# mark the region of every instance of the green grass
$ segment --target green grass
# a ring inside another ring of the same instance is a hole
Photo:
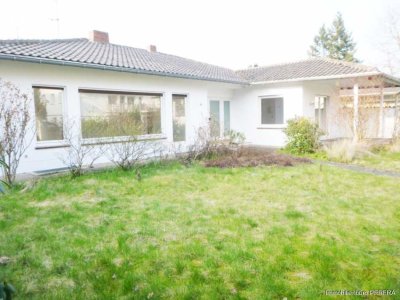
[[[27,192],[14,191],[0,198],[0,255],[10,256],[11,264],[0,266],[0,279],[6,278],[17,287],[19,299],[271,299],[312,299],[325,298],[322,291],[340,289],[357,290],[395,289],[399,299],[400,291],[400,185],[398,179],[356,173],[331,167],[308,165],[286,168],[267,167],[231,169],[207,169],[197,165],[189,168],[174,164],[163,166],[148,166],[142,172],[142,181],[138,182],[134,172],[111,171],[91,174],[72,180],[65,177],[44,179]]]
[[[366,157],[356,159],[353,163],[360,165],[381,170],[387,170],[396,172],[400,172],[400,152],[379,151],[373,155],[369,156],[364,156]]]

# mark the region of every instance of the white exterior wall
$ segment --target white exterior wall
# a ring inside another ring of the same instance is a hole
[[[303,107],[304,115],[315,121],[315,111],[314,100],[316,96],[328,96],[329,98],[328,103],[326,107],[327,111],[327,130],[326,135],[322,138],[331,138],[348,137],[352,135],[352,129],[351,127],[352,123],[345,120],[340,116],[339,107],[339,83],[335,80],[326,80],[322,81],[311,81],[303,83],[303,99],[304,97]]]
[[[234,91],[233,101],[231,103],[231,128],[245,134],[247,142],[256,145],[263,145],[267,146],[280,147],[284,145],[286,141],[286,137],[283,131],[285,125],[261,125],[261,97],[276,96],[283,97],[283,114],[284,122],[297,116],[302,116],[304,108],[303,101],[303,86],[299,83],[292,83],[290,84],[260,85],[242,88]]]
[[[51,87],[64,87],[64,118],[80,124],[80,102],[78,89],[83,88],[116,91],[142,92],[147,93],[152,92],[163,93],[161,108],[162,133],[160,137],[164,144],[172,143],[172,94],[187,94],[186,109],[186,139],[189,143],[193,139],[197,128],[204,125],[209,117],[209,99],[218,100],[231,100],[233,89],[239,87],[236,85],[148,75],[142,75],[122,72],[106,71],[74,67],[7,61],[0,60],[0,78],[7,81],[11,81],[19,86],[21,90],[31,94],[33,99],[32,85]],[[57,148],[39,149],[40,147],[61,145],[60,142],[39,143],[34,140],[21,160],[18,173],[58,168],[64,167],[59,157],[65,154],[65,148]],[[108,162],[107,157],[103,157],[96,163],[103,163]],[[34,114],[33,100],[31,110],[33,116]]]

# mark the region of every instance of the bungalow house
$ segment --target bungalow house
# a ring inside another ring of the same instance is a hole
[[[213,134],[222,136],[231,129],[244,133],[249,144],[279,147],[285,144],[284,128],[287,120],[299,116],[306,116],[317,122],[324,131],[326,139],[356,136],[361,123],[361,108],[368,102],[375,112],[376,120],[366,127],[371,127],[366,136],[370,137],[389,138],[392,134],[397,112],[397,98],[400,80],[367,66],[322,58],[317,58],[263,67],[254,67],[236,71],[172,55],[161,53],[153,45],[147,50],[111,44],[107,33],[94,31],[89,39],[29,40],[0,40],[0,78],[14,83],[31,94],[33,99],[31,110],[36,122],[36,138],[21,161],[18,172],[33,172],[63,167],[60,157],[68,145],[65,140],[65,127],[71,120],[77,124],[73,130],[89,141],[95,137],[89,126],[102,127],[93,120],[124,123],[124,119],[111,121],[113,114],[134,107],[135,115],[142,128],[140,134],[142,139],[157,139],[166,144],[179,143],[185,145],[194,140],[197,129],[211,117],[218,126]],[[108,158],[102,157],[98,162],[106,162]],[[374,95],[370,100],[366,101],[366,95]],[[102,132],[104,138],[111,134]]]

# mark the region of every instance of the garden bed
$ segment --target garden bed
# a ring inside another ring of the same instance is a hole
[[[209,167],[229,168],[240,167],[270,166],[293,166],[306,163],[311,163],[311,159],[300,157],[296,157],[286,154],[278,153],[270,149],[264,148],[244,148],[244,149],[231,152],[222,156],[204,162],[204,166]]]

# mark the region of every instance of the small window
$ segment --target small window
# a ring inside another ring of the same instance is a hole
[[[184,95],[173,95],[172,98],[172,104],[173,134],[173,140],[174,142],[185,141],[186,139],[186,125],[185,108],[186,96]]]
[[[261,124],[282,124],[284,123],[283,118],[283,98],[274,98],[270,97],[272,98],[265,98],[261,99]]]
[[[34,95],[34,100],[36,121],[37,141],[50,141],[63,140],[63,89],[50,88],[38,87],[33,87]]]

